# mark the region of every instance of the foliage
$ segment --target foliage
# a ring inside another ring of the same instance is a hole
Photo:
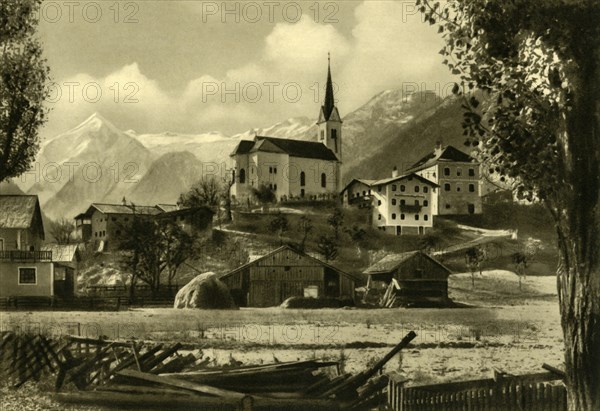
[[[298,227],[299,231],[302,235],[302,237],[298,247],[300,252],[305,252],[306,244],[308,237],[314,228],[312,221],[309,217],[304,215],[299,218]]]
[[[339,234],[344,221],[344,214],[341,208],[337,207],[329,217],[327,221],[329,225],[333,228],[334,234],[335,239],[338,240],[339,238]]]
[[[0,182],[19,175],[28,170],[36,155],[39,148],[39,130],[46,121],[47,111],[43,106],[43,102],[49,95],[49,90],[46,86],[49,76],[49,68],[42,56],[42,44],[33,37],[37,24],[36,15],[39,11],[41,0],[15,0],[0,2],[0,108],[0,178]]]
[[[287,217],[280,212],[269,222],[269,230],[272,232],[277,234],[280,244],[282,244],[283,233],[288,231],[290,226]]]
[[[321,235],[317,243],[317,250],[323,257],[327,261],[331,261],[336,259],[338,255],[338,244],[336,238],[332,236]]]
[[[444,62],[461,81],[452,90],[463,98],[464,115],[463,125],[468,144],[480,146],[485,166],[505,180],[514,181],[518,195],[522,198],[542,200],[552,215],[557,230],[559,250],[558,287],[565,346],[566,380],[569,410],[600,409],[600,335],[592,330],[598,327],[600,284],[597,280],[600,270],[600,102],[600,2],[584,0],[549,0],[544,2],[488,0],[464,0],[447,3],[445,8],[425,0],[417,0],[426,21],[436,24],[446,43],[441,52],[446,58]]]
[[[49,222],[49,231],[55,242],[59,244],[70,244],[74,240],[73,236],[75,231],[75,225],[73,221],[65,218],[54,221]]]
[[[257,188],[252,187],[252,193],[257,200],[263,205],[270,204],[276,202],[276,196],[272,189],[263,184],[262,184]]]

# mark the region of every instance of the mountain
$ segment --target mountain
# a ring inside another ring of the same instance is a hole
[[[153,162],[147,173],[142,177],[140,181],[132,185],[132,188],[127,195],[127,199],[139,204],[174,203],[176,202],[180,194],[190,189],[192,185],[201,179],[203,168],[203,163],[194,155],[186,151],[165,154]]]
[[[52,218],[71,217],[81,211],[83,207],[91,202],[106,202],[119,201],[130,189],[133,180],[142,178],[154,159],[154,155],[138,141],[118,129],[99,114],[95,113],[78,126],[54,138],[43,145],[37,158],[35,174],[26,174],[26,181],[19,186],[26,189],[28,194],[38,194],[45,212]],[[31,186],[27,180],[35,180]]]
[[[253,129],[241,134],[234,136],[239,139],[253,139],[255,135],[276,137],[281,138],[290,138],[302,140],[316,140],[318,133],[318,129],[316,124],[316,120],[305,117],[293,117],[269,127],[263,128]]]

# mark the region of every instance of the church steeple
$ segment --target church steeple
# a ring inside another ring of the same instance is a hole
[[[325,94],[325,98],[323,106],[323,111],[325,116],[325,120],[329,120],[329,118],[335,106],[333,87],[331,74],[330,59],[330,53],[328,53],[328,68],[326,88]]]
[[[328,58],[327,81],[325,91],[325,96],[323,104],[320,109],[319,118],[317,122],[319,129],[319,141],[326,145],[337,157],[339,161],[342,161],[342,122],[337,108],[335,104],[331,68],[330,54],[328,52]]]

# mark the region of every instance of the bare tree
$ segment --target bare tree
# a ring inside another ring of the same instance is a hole
[[[73,237],[75,229],[75,226],[74,222],[63,217],[60,219],[55,221],[51,221],[49,225],[49,231],[55,242],[59,244],[70,244],[74,239]]]

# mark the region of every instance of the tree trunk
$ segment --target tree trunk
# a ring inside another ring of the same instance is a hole
[[[567,140],[563,151],[566,167],[566,204],[557,211],[560,258],[558,272],[558,290],[565,349],[566,377],[569,410],[574,411],[600,410],[600,132],[600,39],[593,38],[583,42],[573,44],[576,65],[570,74],[573,85],[573,104],[566,117]]]

